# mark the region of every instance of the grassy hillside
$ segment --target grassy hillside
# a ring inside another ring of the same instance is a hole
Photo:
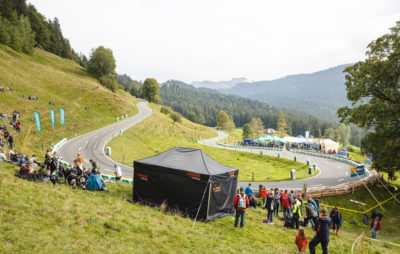
[[[126,199],[132,195],[132,185],[120,184],[108,184],[110,192],[94,192],[72,189],[65,185],[53,186],[49,183],[35,183],[13,177],[14,166],[2,163],[0,169],[0,253],[159,253],[296,253],[294,242],[296,231],[284,229],[279,221],[272,226],[261,223],[266,216],[264,210],[248,210],[244,229],[233,229],[233,215],[208,223],[197,223],[193,229],[193,220],[161,212],[160,209],[128,203]],[[356,233],[344,232],[339,237],[333,236],[330,242],[330,253],[350,253],[351,245],[359,234],[359,229]],[[399,253],[400,248],[379,242],[364,240],[364,253]],[[308,228],[306,234],[310,240],[315,234]],[[360,253],[359,244],[355,250]],[[319,246],[316,253],[322,253]]]
[[[195,124],[185,119],[180,123],[174,123],[167,115],[157,112],[157,114],[153,115],[142,122],[125,131],[123,135],[115,138],[107,145],[112,147],[111,157],[115,160],[131,166],[134,160],[149,157],[176,146],[183,146],[202,149],[213,158],[221,163],[240,169],[239,178],[240,181],[252,181],[252,171],[255,175],[255,181],[277,181],[290,179],[290,171],[293,167],[297,170],[296,174],[298,179],[309,177],[308,173],[308,169],[305,164],[285,159],[280,159],[269,156],[261,156],[257,154],[222,149],[205,146],[196,143],[197,138],[205,139],[216,136],[215,131],[210,128]],[[158,110],[158,106],[154,108]]]
[[[73,61],[64,59],[39,49],[35,49],[33,55],[28,55],[17,53],[6,46],[0,46],[0,87],[13,87],[13,91],[0,92],[0,112],[5,112],[10,116],[15,109],[21,112],[22,133],[11,132],[15,135],[15,142],[16,150],[26,153],[41,152],[43,143],[45,148],[65,137],[72,137],[114,122],[117,116],[125,113],[132,115],[137,112],[136,99],[127,93],[120,91],[113,93],[109,90],[102,87],[97,80],[88,75],[85,70]],[[42,133],[36,132],[33,116],[34,109],[40,113],[42,120]],[[66,126],[59,126],[59,107],[64,107],[66,116]],[[49,108],[56,110],[56,128],[51,128]],[[20,94],[39,97],[39,101],[32,101],[20,98]],[[56,106],[50,106],[48,101],[53,101]],[[98,86],[98,90],[91,90]],[[0,120],[0,124],[7,123]]]

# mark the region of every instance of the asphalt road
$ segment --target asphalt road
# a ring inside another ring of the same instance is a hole
[[[199,143],[206,145],[224,149],[238,150],[248,152],[256,153],[259,154],[263,150],[263,154],[267,154],[273,156],[277,156],[279,152],[282,158],[285,158],[293,160],[295,155],[297,156],[297,161],[305,163],[310,160],[312,166],[315,162],[320,170],[318,175],[305,179],[288,181],[274,182],[252,182],[252,186],[256,188],[260,185],[264,185],[268,188],[293,189],[302,189],[305,183],[308,188],[317,188],[327,186],[335,186],[360,180],[359,177],[350,178],[350,165],[340,162],[324,158],[322,158],[306,155],[296,154],[291,152],[285,151],[280,152],[276,151],[271,151],[256,149],[237,149],[220,145],[216,143],[229,135],[221,131],[218,131],[218,137],[206,140],[199,141]],[[237,186],[247,186],[249,182],[239,182]],[[240,175],[240,168],[239,173]]]
[[[121,121],[74,138],[67,142],[57,150],[57,153],[62,156],[63,160],[71,163],[76,159],[78,151],[84,156],[84,165],[91,168],[90,159],[93,159],[102,172],[107,172],[114,173],[114,165],[116,162],[104,154],[105,146],[109,141],[120,133],[120,130],[125,130],[143,120],[152,114],[152,110],[147,105],[147,101],[141,100],[137,105],[139,113],[131,117]],[[121,168],[124,177],[125,176],[132,177],[133,173],[133,167],[131,167],[117,163]]]
[[[61,155],[64,161],[73,162],[79,151],[84,156],[85,166],[90,167],[89,159],[95,160],[101,171],[113,173],[113,167],[117,163],[104,154],[105,145],[113,138],[119,134],[120,130],[125,130],[143,120],[152,114],[152,110],[147,105],[147,101],[141,100],[137,105],[139,113],[129,118],[105,127],[74,138],[65,143],[57,152]],[[281,158],[293,159],[295,155],[297,156],[297,161],[305,163],[308,159],[313,165],[315,162],[320,170],[317,175],[306,179],[289,181],[273,182],[253,182],[252,184],[255,188],[259,185],[265,185],[269,188],[292,189],[302,189],[305,183],[310,188],[315,188],[327,186],[335,186],[352,182],[357,181],[361,178],[356,177],[350,178],[350,165],[340,162],[324,158],[313,157],[308,155],[295,154],[287,151],[281,151]],[[225,149],[237,150],[259,154],[261,150],[248,148],[242,149],[227,147],[216,143],[229,135],[218,130],[218,137],[206,140],[199,141],[200,144]],[[133,167],[124,165],[118,163],[121,167],[123,176],[133,177]],[[277,156],[278,152],[262,150],[263,154],[267,154],[273,156]],[[237,186],[247,186],[249,182],[239,182]]]

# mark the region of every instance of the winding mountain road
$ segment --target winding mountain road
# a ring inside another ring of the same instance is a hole
[[[120,130],[124,130],[140,122],[152,114],[152,110],[147,106],[147,102],[145,100],[141,100],[137,105],[139,113],[129,118],[99,129],[74,138],[68,141],[57,150],[57,153],[62,156],[63,160],[71,163],[76,159],[78,151],[84,156],[84,165],[91,168],[90,159],[93,159],[97,164],[101,171],[113,173],[114,165],[116,162],[104,154],[105,145],[113,138],[119,135]],[[121,168],[123,175],[126,176],[132,177],[133,171],[131,167],[117,163]]]
[[[225,149],[245,151],[259,154],[261,150],[265,154],[273,156],[277,156],[279,152],[282,158],[285,158],[293,160],[295,155],[297,156],[297,161],[305,163],[310,159],[311,165],[315,163],[317,164],[320,171],[317,175],[306,179],[288,181],[272,182],[252,182],[252,186],[265,185],[269,188],[274,187],[282,189],[302,189],[305,183],[308,188],[317,188],[327,186],[335,186],[361,180],[359,177],[350,177],[350,165],[337,161],[329,159],[294,153],[287,151],[277,152],[279,151],[274,151],[262,150],[254,148],[235,148],[218,144],[219,141],[227,137],[229,135],[221,131],[218,131],[218,137],[199,141],[200,144]],[[249,182],[238,182],[238,186],[247,186]]]
[[[90,167],[89,159],[93,159],[97,164],[101,171],[106,172],[113,173],[113,167],[116,162],[106,156],[104,150],[106,145],[109,141],[120,133],[120,130],[124,130],[129,128],[143,120],[152,114],[152,110],[147,105],[147,101],[141,100],[137,105],[139,113],[129,118],[113,124],[71,139],[59,148],[57,152],[62,156],[64,161],[72,162],[77,156],[78,151],[82,154],[85,160],[85,166]],[[282,189],[301,189],[305,183],[310,188],[317,188],[327,186],[335,186],[360,180],[359,177],[350,178],[350,166],[344,163],[324,158],[315,157],[308,155],[296,154],[286,151],[281,151],[281,157],[293,160],[294,156],[297,155],[297,160],[304,163],[309,159],[312,164],[316,163],[320,171],[317,175],[306,179],[276,182],[252,182],[253,186],[266,185],[268,188],[275,187]],[[199,141],[200,144],[225,149],[237,150],[259,154],[261,150],[265,154],[277,157],[278,151],[272,151],[248,148],[235,148],[218,144],[219,141],[227,137],[229,135],[221,131],[217,131],[219,137]],[[124,165],[117,163],[121,168],[124,176],[132,177],[133,171],[133,167]],[[239,182],[237,186],[247,186],[249,182]]]

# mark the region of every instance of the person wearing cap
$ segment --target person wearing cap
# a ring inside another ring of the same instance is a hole
[[[121,168],[122,167],[118,166],[118,164],[114,164],[116,178],[116,182],[121,182],[122,174]]]
[[[243,228],[244,226],[244,222],[246,211],[246,209],[249,205],[249,200],[247,196],[244,192],[244,188],[240,186],[239,193],[235,198],[234,201],[234,206],[236,210],[235,221],[235,225],[234,223],[235,228],[237,228],[239,223],[239,217],[240,219],[240,227]],[[246,204],[245,207],[246,208],[240,208],[239,205],[239,201],[242,199],[244,199]]]

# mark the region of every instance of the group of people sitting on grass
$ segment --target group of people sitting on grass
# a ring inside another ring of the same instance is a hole
[[[13,88],[11,87],[0,87],[0,92],[11,91],[13,91]]]

